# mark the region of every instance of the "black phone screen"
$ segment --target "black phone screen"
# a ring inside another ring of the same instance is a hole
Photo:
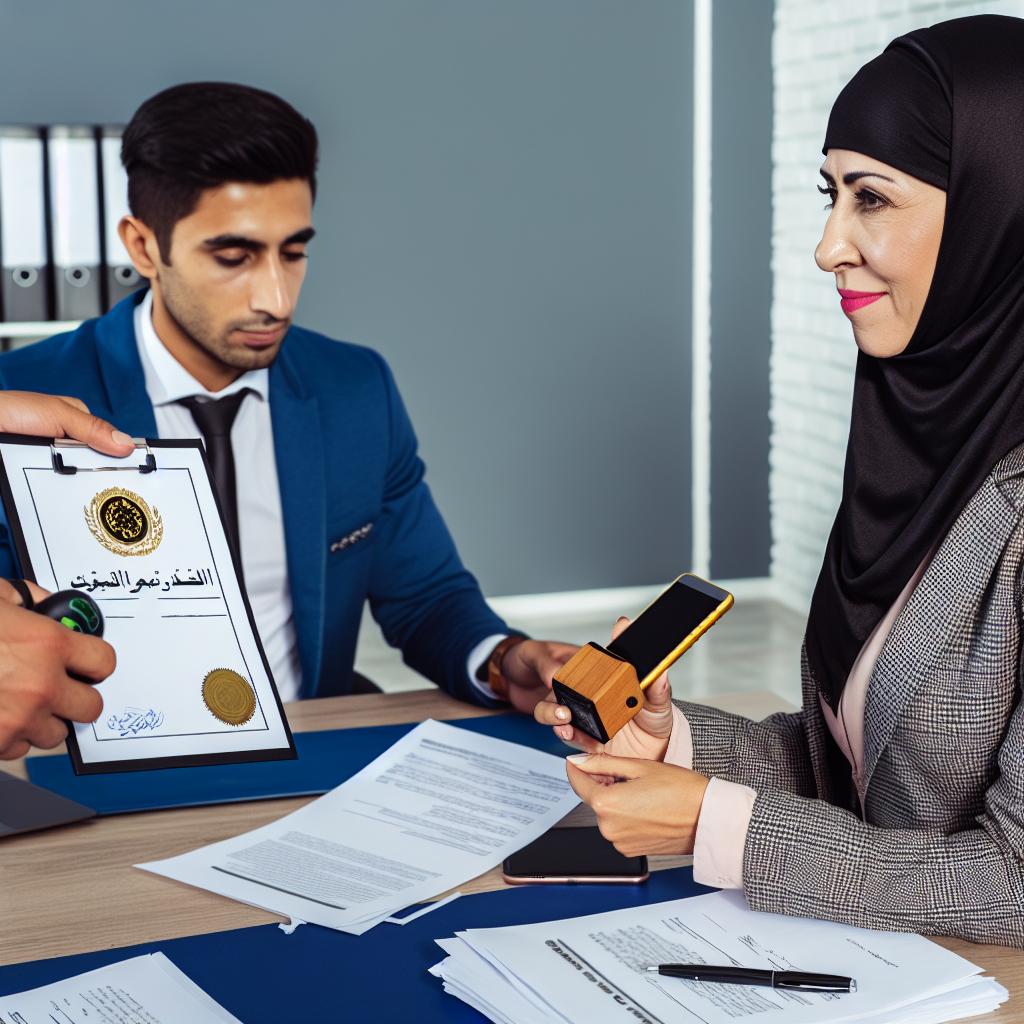
[[[504,873],[512,877],[573,877],[582,878],[590,876],[634,877],[646,874],[648,869],[646,857],[627,857],[617,851],[611,843],[603,837],[597,827],[563,827],[552,829],[505,860],[503,867]]]
[[[695,581],[697,586],[678,580],[672,584],[620,634],[618,638],[607,646],[607,650],[633,664],[641,681],[726,599],[728,593],[701,581]]]

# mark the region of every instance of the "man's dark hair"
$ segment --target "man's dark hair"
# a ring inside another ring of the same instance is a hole
[[[240,84],[216,82],[195,82],[173,86],[149,98],[137,109],[123,135],[121,157],[128,176],[128,199],[131,212],[155,232],[162,260],[169,264],[170,242],[174,224],[194,211],[202,191],[231,182],[267,183],[289,179],[305,179],[315,196],[318,139],[314,126],[288,103],[272,93]]]

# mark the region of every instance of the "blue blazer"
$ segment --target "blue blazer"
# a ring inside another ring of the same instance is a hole
[[[466,662],[471,649],[488,636],[510,630],[488,607],[473,576],[463,567],[451,537],[427,487],[413,429],[387,364],[377,352],[292,326],[269,372],[269,397],[285,534],[289,578],[305,698],[349,693],[362,607],[366,599],[389,644],[401,648],[405,662],[458,698],[487,703],[467,677]],[[145,293],[140,290],[122,301],[104,316],[84,322],[78,329],[0,356],[0,388],[77,396],[97,415],[135,437],[157,437],[155,416],[147,394],[134,329],[134,309]],[[5,522],[0,529],[0,577],[19,575]],[[367,535],[331,552],[331,544],[373,523]]]

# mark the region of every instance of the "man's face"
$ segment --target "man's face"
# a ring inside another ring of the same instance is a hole
[[[307,244],[312,237],[312,196],[308,181],[293,179],[264,184],[231,183],[203,192],[195,210],[175,224],[170,240],[169,264],[159,262],[154,283],[170,316],[187,336],[210,357],[227,367],[242,371],[266,367],[273,362],[290,325],[306,271]]]

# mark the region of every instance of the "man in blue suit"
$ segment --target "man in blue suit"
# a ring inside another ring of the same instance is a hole
[[[279,97],[256,89],[223,83],[190,83],[160,92],[140,106],[124,134],[122,156],[128,176],[130,210],[119,229],[130,259],[150,285],[74,331],[0,357],[0,387],[75,396],[132,437],[204,437],[230,543],[239,561],[256,621],[283,700],[351,692],[357,634],[364,602],[408,664],[460,699],[493,705],[504,699],[527,713],[548,691],[552,675],[575,649],[569,645],[530,640],[514,632],[487,606],[473,576],[465,569],[425,483],[412,427],[384,358],[368,348],[339,342],[291,324],[306,269],[316,182],[317,137],[313,125]],[[7,537],[0,547],[0,577],[17,575]]]

